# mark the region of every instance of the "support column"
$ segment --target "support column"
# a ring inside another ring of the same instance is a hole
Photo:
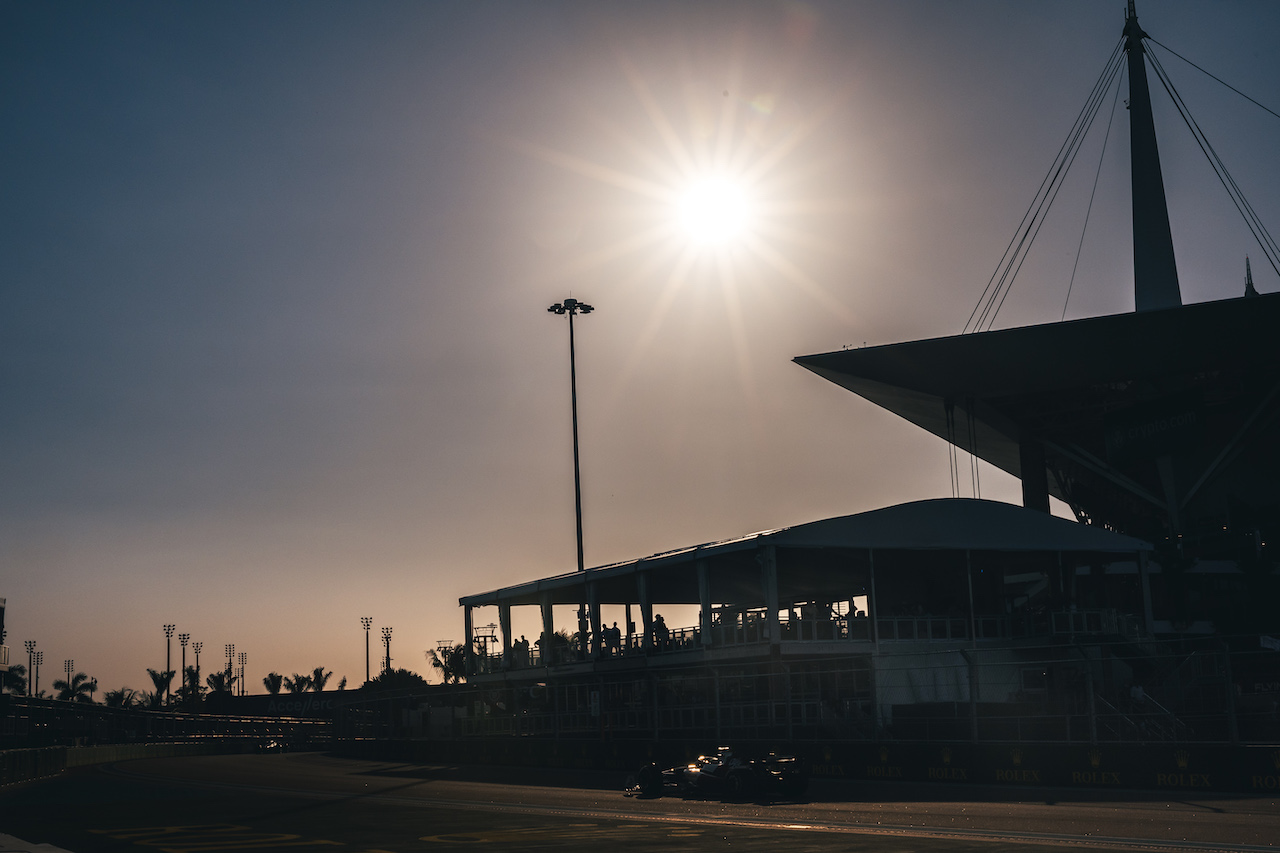
[[[464,607],[464,656],[466,672],[469,674],[475,674],[474,647],[473,612],[470,605]]]
[[[701,609],[699,621],[700,643],[703,648],[709,647],[712,643],[712,602],[710,590],[709,567],[708,559],[701,559],[696,562],[698,579],[700,605]]]
[[[510,603],[499,603],[499,625],[502,635],[502,653],[501,666],[504,670],[510,668],[512,664],[512,645],[510,607]]]
[[[587,603],[590,615],[590,630],[591,634],[590,645],[590,654],[593,658],[599,656],[601,652],[601,644],[600,640],[601,628],[597,583],[593,581],[587,584]]]
[[[632,646],[632,639],[634,632],[634,627],[632,609],[632,604],[629,600],[625,606],[625,632],[626,642],[624,648],[624,653],[630,652]]]
[[[1125,31],[1130,89],[1131,186],[1135,285],[1135,310],[1144,311],[1181,306],[1180,291],[1147,79],[1142,41],[1147,35],[1138,24],[1133,0],[1129,0]]]
[[[878,624],[878,604],[876,599],[874,550],[868,548],[869,572],[869,583],[867,609],[867,613],[871,629],[870,638],[877,652],[879,647]]]
[[[720,675],[717,669],[712,670],[714,689],[714,703],[716,740],[718,744],[723,742],[722,734],[721,705],[720,682]]]
[[[976,649],[973,655],[967,650],[961,649],[960,653],[966,662],[968,670],[969,697],[970,733],[971,742],[977,743],[979,739],[978,707],[979,687],[980,680],[978,667],[975,659]]]
[[[1048,482],[1044,446],[1038,441],[1024,439],[1019,446],[1020,475],[1021,479],[1023,506],[1046,514],[1050,513]]]
[[[777,582],[777,570],[776,547],[772,545],[766,545],[761,550],[759,558],[761,565],[761,580],[766,608],[766,624],[770,646],[779,645],[781,634],[780,630],[779,601]]]
[[[1137,554],[1142,598],[1145,634],[1149,637],[1154,635],[1154,626],[1152,600],[1150,585],[1149,558],[1147,551],[1141,551]]]
[[[965,566],[968,597],[968,606],[970,623],[971,645],[976,647],[977,643],[976,628],[976,617],[972,578],[971,563],[971,552],[966,549],[965,556]]]
[[[652,605],[649,594],[649,578],[647,572],[641,571],[636,574],[637,592],[641,613],[641,649],[646,652],[651,650],[653,646],[652,639]]]
[[[552,598],[549,592],[541,595],[540,605],[542,620],[542,632],[540,644],[540,666],[550,666],[553,661],[552,647],[554,632],[554,624]]]

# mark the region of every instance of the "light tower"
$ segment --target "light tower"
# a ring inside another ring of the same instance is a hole
[[[381,629],[385,647],[385,651],[384,672],[390,672],[391,665],[390,642],[393,628],[388,626]]]
[[[188,633],[180,633],[179,636],[180,645],[182,649],[182,667],[180,675],[180,694],[185,698],[189,698],[187,695],[185,655],[190,636]]]
[[[192,645],[196,660],[196,692],[198,697],[199,693],[201,680],[201,670],[199,660],[199,656],[203,647],[203,642],[194,642]]]
[[[547,309],[549,313],[568,316],[569,322],[572,429],[577,559],[577,567],[580,572],[585,570],[584,557],[578,426],[576,382],[576,353],[573,318],[577,313],[588,314],[595,310],[593,306],[579,301],[573,298],[566,298],[563,302],[553,304]],[[579,643],[581,651],[585,654],[586,648],[586,621],[585,603],[580,603],[578,615]]]
[[[369,637],[372,621],[372,617],[360,617],[360,621],[364,630],[366,637],[366,685],[370,680],[370,642]]]
[[[166,639],[166,661],[165,672],[169,674],[169,678],[166,684],[166,694],[165,699],[167,705],[170,701],[171,697],[170,687],[172,678],[171,661],[171,641],[175,628],[175,624],[165,624],[163,628]]]

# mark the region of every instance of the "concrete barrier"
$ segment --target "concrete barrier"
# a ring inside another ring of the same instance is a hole
[[[76,747],[54,747],[0,751],[0,786],[57,775],[65,769],[135,759],[240,753],[250,751],[252,747],[250,742],[242,740],[213,740],[193,743],[164,743],[130,744]]]

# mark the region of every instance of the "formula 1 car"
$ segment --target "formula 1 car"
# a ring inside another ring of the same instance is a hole
[[[797,757],[770,752],[758,757],[748,757],[729,747],[720,747],[712,754],[702,755],[688,764],[663,770],[653,763],[641,769],[636,778],[636,783],[626,792],[654,798],[668,792],[689,796],[713,796],[730,799],[801,794],[807,787],[807,772]]]

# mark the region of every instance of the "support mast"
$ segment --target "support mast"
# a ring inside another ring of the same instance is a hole
[[[1181,298],[1147,79],[1142,41],[1147,35],[1138,24],[1134,0],[1129,0],[1125,32],[1130,84],[1131,162],[1135,294],[1136,311],[1146,311],[1181,306]]]

